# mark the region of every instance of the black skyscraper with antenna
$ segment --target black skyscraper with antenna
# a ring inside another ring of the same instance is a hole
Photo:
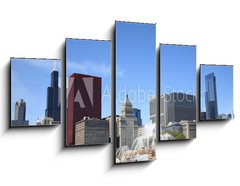
[[[51,74],[51,86],[47,88],[47,106],[45,112],[45,117],[49,117],[53,118],[54,121],[60,121],[60,103],[59,99],[60,97],[60,93],[58,85],[58,71],[54,70],[53,70]]]

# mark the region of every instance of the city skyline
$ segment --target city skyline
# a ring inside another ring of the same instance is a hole
[[[155,88],[156,84],[156,25],[154,24],[134,23],[117,21],[115,22],[116,42],[116,60],[115,64],[116,70],[116,96],[116,110],[115,127],[116,131],[115,136],[115,163],[122,163],[142,161],[150,161],[156,159],[155,148],[156,127],[156,123],[152,123],[150,119],[150,99],[156,96]]]
[[[129,96],[129,100],[133,103],[136,108],[141,109],[141,114],[143,126],[144,125],[149,122],[149,100],[151,96],[155,96],[156,94],[155,84],[156,80],[156,25],[154,24],[133,23],[116,21],[115,24],[116,28],[116,113],[118,116],[121,112],[121,103],[125,101],[126,94],[130,95]]]
[[[141,121],[140,112],[141,110],[135,107],[129,99],[128,94],[126,94],[125,99],[121,106],[121,115],[116,116],[116,120],[115,147],[115,157],[116,155],[115,163],[124,163],[144,161],[150,161],[156,159],[155,144],[156,130],[155,132],[156,127],[155,123],[150,123],[146,125],[139,125],[139,121]],[[136,114],[136,110],[137,112],[139,114]]]
[[[16,102],[22,99],[26,102],[26,120],[29,120],[29,125],[35,125],[38,119],[41,120],[45,118],[45,114],[47,95],[47,89],[51,82],[51,74],[54,69],[59,71],[59,80],[61,77],[61,61],[57,59],[41,59],[19,58],[11,58],[11,120],[15,119],[14,118],[14,106]],[[58,85],[61,87],[61,84]]]
[[[218,109],[218,114],[233,114],[233,66],[229,65],[228,66],[224,65],[201,65],[200,68],[200,75],[201,75],[200,79],[201,85],[200,84],[201,92],[201,112],[206,112],[205,93],[205,86],[206,88],[205,81],[205,76],[211,73],[213,73],[216,78],[217,101]]]
[[[192,45],[160,44],[160,140],[180,140],[196,138],[196,71],[196,46]]]
[[[111,115],[111,97],[110,93],[111,91],[110,87],[111,81],[111,41],[105,40],[69,39],[66,39],[66,69],[67,109],[66,138],[66,145],[69,146],[88,145],[109,143],[109,121],[102,119]]]
[[[111,41],[105,40],[100,40],[78,39],[72,39],[68,38],[66,41],[66,87],[68,90],[68,79],[72,74],[76,73],[93,76],[101,77],[102,81],[102,117],[108,117],[111,113],[110,114],[111,106],[110,108],[111,102],[111,90],[110,86],[111,82]]]

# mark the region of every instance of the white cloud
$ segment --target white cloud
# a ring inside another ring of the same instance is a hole
[[[98,63],[91,61],[78,62],[68,61],[66,67],[67,65],[67,74],[69,75],[73,73],[81,73],[83,74],[96,76],[103,77],[110,76],[111,74],[111,68],[110,64],[106,64],[105,62],[100,62]],[[122,78],[126,77],[125,76],[125,70],[120,67],[122,66],[117,65],[116,68],[116,76]]]
[[[79,63],[75,62],[68,61],[67,65],[67,72],[71,72],[87,74],[97,76],[101,76],[99,77],[106,76],[110,76],[111,72],[111,68],[109,63],[109,65],[104,62],[100,62],[98,63],[90,61],[87,61]]]

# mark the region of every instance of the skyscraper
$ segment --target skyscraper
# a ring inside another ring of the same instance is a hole
[[[12,120],[12,126],[27,126],[29,123],[29,121],[24,119],[26,118],[26,103],[22,100],[24,99],[21,99],[15,103],[15,111],[14,120]]]
[[[134,118],[135,116],[138,120],[138,126],[142,126],[141,112],[141,110],[137,108],[133,108],[133,112]]]
[[[124,146],[128,146],[130,149],[132,145],[134,140],[139,136],[139,131],[138,133],[139,128],[143,128],[142,127],[138,125],[138,118],[134,116],[133,107],[132,109],[132,104],[129,99],[128,96],[127,94],[125,103],[122,104],[121,112],[121,116],[119,119],[119,125],[118,123],[119,131],[119,137],[120,147]]]
[[[76,123],[80,121],[85,117],[89,117],[99,119],[101,119],[101,78],[87,75],[73,73],[69,78],[68,85],[68,91],[67,112],[67,116],[66,139],[66,144],[69,145],[74,145],[75,143],[75,127]]]
[[[215,78],[214,73],[211,73],[205,76],[205,95],[206,113],[206,119],[208,120],[212,120],[217,119],[218,115],[217,97],[216,84],[216,76]]]
[[[150,120],[153,122],[151,123],[156,123],[156,97],[151,97],[150,102]]]
[[[24,99],[21,99],[15,103],[15,113],[14,120],[23,121],[25,121],[26,109],[26,103],[22,100]]]
[[[179,93],[174,93],[161,95],[160,100],[160,123],[161,127],[166,127],[168,126],[170,122],[179,122],[182,120],[196,120],[196,97],[193,95],[182,93],[177,92]]]
[[[53,118],[54,121],[60,121],[60,88],[58,86],[58,71],[54,70],[51,74],[51,86],[47,88],[47,104],[45,112],[45,117],[48,117]]]

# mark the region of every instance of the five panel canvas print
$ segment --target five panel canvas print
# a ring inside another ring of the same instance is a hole
[[[233,118],[233,66],[229,65],[230,66],[224,65],[200,65],[200,88],[201,92],[200,103],[200,121],[223,120],[227,120]]]
[[[67,104],[67,109],[66,113],[67,117],[66,128],[66,146],[87,145],[108,144],[110,140],[110,131],[109,122],[111,113],[110,104],[110,80],[111,70],[110,66],[111,54],[111,42],[109,41],[86,40],[74,39],[66,39],[66,70]]]
[[[197,99],[196,62],[196,45],[160,44],[159,62],[156,63],[156,24],[115,21],[115,60],[111,64],[111,41],[107,40],[75,39],[66,38],[66,62],[64,66],[59,59],[11,58],[11,118],[10,127],[49,126],[61,124],[61,90],[66,90],[66,105],[63,112],[66,119],[65,128],[65,146],[82,146],[107,144],[114,141],[114,163],[119,164],[151,161],[156,159],[156,131],[160,141],[176,141],[196,138]],[[233,65],[201,65],[199,79],[200,83],[199,110],[199,121],[205,121],[228,120],[233,118]],[[61,79],[62,65],[66,74]],[[62,81],[67,83],[61,87]]]
[[[53,59],[38,59],[16,58],[11,58],[11,122],[11,127],[43,126],[56,125],[61,124],[61,93],[60,88],[61,82],[60,78],[61,66],[61,61]]]
[[[173,45],[167,44],[161,44],[160,47],[160,141],[192,139],[196,137],[196,46]]]
[[[156,24],[148,24],[124,22],[117,21],[115,26],[116,40],[116,49],[115,53],[116,61],[116,73],[115,77],[116,81],[116,111],[114,124],[115,128],[115,163],[125,163],[146,161],[155,160],[156,158],[155,148],[156,126],[156,119],[155,106],[151,107],[151,104],[155,104],[156,100],[156,92],[155,88],[156,84],[156,41]]]

